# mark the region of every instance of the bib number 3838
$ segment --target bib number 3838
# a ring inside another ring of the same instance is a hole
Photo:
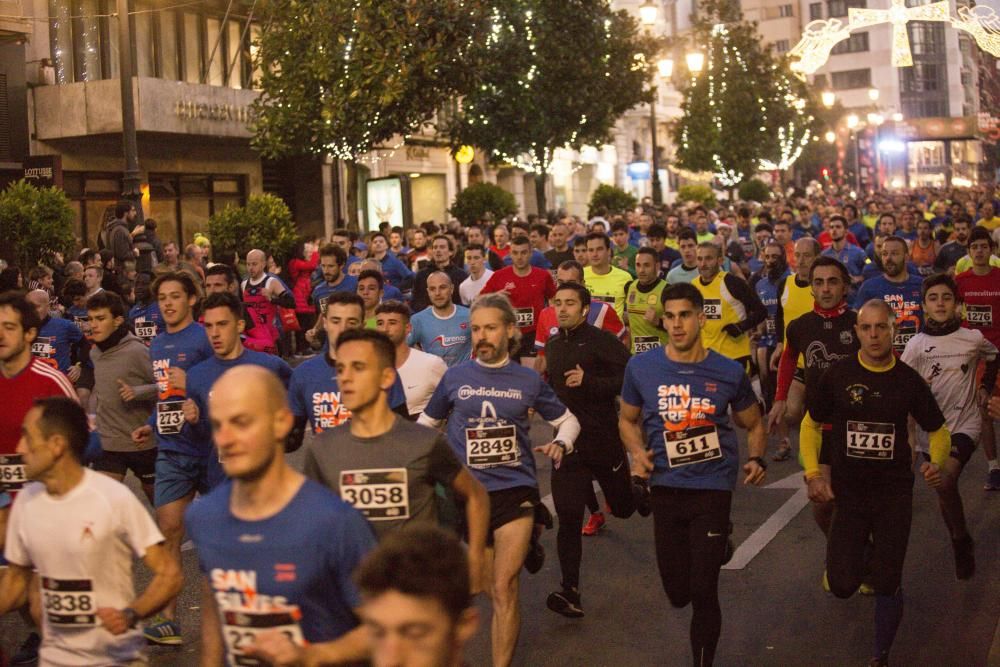
[[[15,491],[20,490],[27,481],[25,469],[21,455],[16,454],[12,455],[0,455],[0,491]]]
[[[847,457],[880,460],[889,460],[893,459],[895,431],[894,424],[888,423],[848,421],[847,426]]]
[[[405,467],[396,469],[348,470],[340,472],[339,488],[341,497],[359,511],[369,520],[374,521],[409,519],[407,473]]]
[[[302,646],[304,642],[299,622],[300,612],[295,608],[290,610],[261,612],[255,611],[228,610],[223,613],[223,633],[230,665],[245,667],[254,667],[269,664],[245,654],[245,650],[254,644],[259,636],[269,631],[275,630],[284,635],[295,644]]]
[[[512,425],[481,428],[466,428],[466,443],[467,465],[471,468],[486,468],[499,465],[516,465],[520,459],[515,427]]]
[[[42,576],[41,580],[42,584],[42,602],[49,625],[67,628],[87,627],[96,625],[96,613],[97,607],[94,595],[92,581],[88,579],[68,580]]]
[[[670,469],[722,458],[722,451],[716,428],[710,425],[706,425],[678,432],[664,432],[664,439],[667,458]]]

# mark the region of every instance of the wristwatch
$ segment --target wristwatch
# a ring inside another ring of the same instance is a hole
[[[763,470],[766,470],[768,466],[764,458],[759,456],[752,456],[748,458],[748,462],[752,461],[757,463]]]
[[[553,443],[557,445],[562,449],[564,454],[567,452],[567,444],[563,441],[561,439],[557,439],[552,441]]]
[[[122,610],[122,614],[124,615],[128,628],[132,629],[136,627],[137,624],[140,619],[138,614],[132,607],[127,607]]]

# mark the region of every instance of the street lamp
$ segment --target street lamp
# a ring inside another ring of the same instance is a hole
[[[905,119],[904,118],[903,114],[899,112],[896,112],[892,114],[892,118],[893,122],[897,123],[901,122]]]
[[[835,143],[836,139],[836,134],[831,129],[825,133],[825,138],[827,142],[831,144]]]
[[[657,66],[660,77],[664,79],[668,79],[672,76],[674,63],[672,59],[668,57],[658,59]]]
[[[867,92],[870,101],[875,102],[879,99],[880,91],[876,88],[870,87]]]
[[[640,19],[642,24],[646,27],[651,27],[656,24],[658,16],[658,5],[651,0],[646,0],[639,8]]]
[[[704,69],[704,59],[705,57],[703,53],[696,51],[686,53],[685,58],[688,70],[692,74],[698,74]]]
[[[836,96],[834,92],[830,90],[826,90],[821,93],[821,98],[823,106],[828,109],[832,108],[836,100]]]

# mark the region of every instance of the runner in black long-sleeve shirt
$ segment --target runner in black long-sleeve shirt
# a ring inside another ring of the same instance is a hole
[[[582,552],[581,533],[584,511],[593,480],[597,479],[614,516],[627,519],[635,508],[626,456],[617,428],[615,399],[621,389],[629,353],[614,335],[590,325],[586,320],[591,295],[580,283],[562,283],[552,300],[559,326],[559,332],[548,339],[545,349],[550,383],[559,398],[580,422],[581,431],[572,454],[566,456],[552,472],[552,494],[559,521],[557,546],[562,574],[562,589],[549,595],[547,603],[550,609],[567,617],[578,618],[583,616],[578,588]]]

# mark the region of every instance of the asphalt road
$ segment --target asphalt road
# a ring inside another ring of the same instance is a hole
[[[793,500],[800,473],[796,463],[772,463],[767,484],[787,480],[776,488],[738,488],[733,502],[734,539],[745,557],[751,542],[764,547],[741,569],[722,571],[720,583],[723,624],[716,665],[831,666],[866,665],[871,653],[874,599],[858,595],[848,601],[838,600],[820,588],[825,546],[809,510]],[[688,637],[690,609],[672,609],[662,591],[654,559],[652,519],[635,516],[627,520],[610,519],[600,535],[585,539],[581,587],[585,619],[568,620],[546,609],[545,596],[558,587],[560,576],[555,551],[555,531],[549,531],[541,538],[549,557],[537,575],[522,574],[522,631],[515,661],[516,665],[691,665]],[[933,494],[918,480],[914,500],[914,520],[904,578],[905,612],[892,655],[892,665],[951,667],[1000,666],[1000,494],[982,491],[986,465],[978,452],[963,476],[961,487],[970,528],[977,543],[978,572],[970,582],[955,581],[950,544]],[[200,612],[195,583],[199,573],[193,550],[182,554],[186,584],[178,606],[186,643],[180,648],[151,648],[151,664],[178,667],[197,665]],[[469,665],[489,665],[489,605],[480,599],[481,629],[468,648]],[[0,618],[0,645],[10,652],[27,632],[16,614]],[[780,516],[790,517],[769,542],[753,535],[766,523],[771,527]],[[539,461],[542,495],[549,494],[549,465]],[[533,439],[541,441],[549,429],[533,428]],[[148,577],[139,564],[136,584],[142,586]],[[296,466],[302,454],[290,457]]]

